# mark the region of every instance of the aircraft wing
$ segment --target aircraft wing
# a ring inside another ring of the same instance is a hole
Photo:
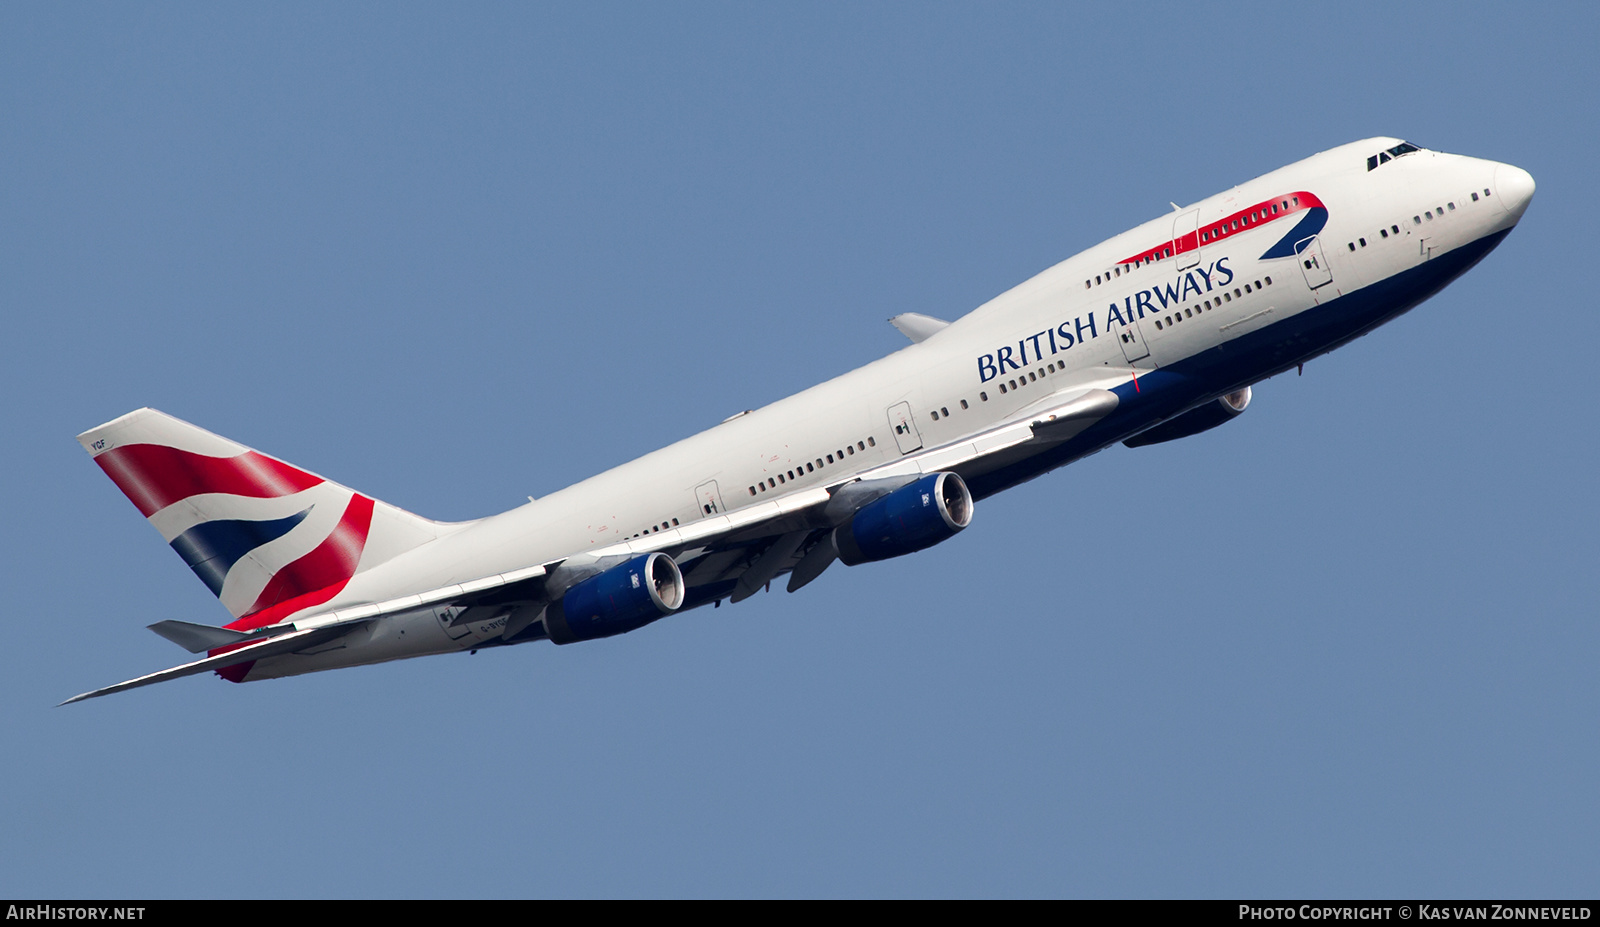
[[[1064,442],[1117,408],[1118,398],[1109,390],[1095,386],[1059,392],[1029,407],[1011,421],[959,441],[913,453],[829,485],[800,489],[751,505],[583,554],[596,559],[662,552],[681,560],[689,587],[756,574],[756,587],[794,566],[812,532],[835,528],[839,513],[828,511],[828,503],[841,486],[860,481],[911,479],[937,471],[972,472],[1026,445]],[[562,562],[556,561],[384,602],[337,610],[296,620],[296,628],[325,627],[443,602],[465,605],[539,597],[543,577]],[[755,590],[747,583],[732,592],[736,602]],[[767,557],[775,545],[782,549],[781,557]]]
[[[78,695],[63,701],[60,706],[173,679],[219,669],[250,660],[292,652],[314,646],[342,633],[344,629],[315,629],[295,630],[217,655]]]
[[[918,451],[831,484],[800,489],[732,511],[582,554],[595,560],[660,552],[680,560],[689,589],[722,583],[733,603],[746,598],[786,571],[794,571],[789,587],[791,592],[818,576],[833,560],[807,555],[816,538],[854,513],[827,506],[841,487],[861,481],[907,482],[928,473],[979,469],[1028,444],[1064,442],[1117,408],[1117,395],[1104,388],[1080,388],[1046,397],[1009,422],[949,444]],[[317,613],[246,634],[174,621],[156,623],[151,629],[191,650],[233,646],[226,652],[75,696],[61,705],[313,647],[381,617],[439,605],[463,606],[458,624],[469,611],[483,616],[485,605],[540,603],[547,600],[543,586],[548,575],[565,561],[557,560],[391,599]],[[508,622],[506,641],[519,636],[532,621]]]
[[[728,580],[750,568],[772,542],[803,532],[835,527],[825,510],[838,488],[851,482],[915,477],[944,470],[959,472],[1030,443],[1056,443],[1067,440],[1114,410],[1119,402],[1115,394],[1103,388],[1080,388],[1044,398],[1012,421],[953,443],[919,451],[829,485],[796,490],[768,500],[583,554],[594,559],[659,552],[696,562],[684,570],[691,586],[713,579]],[[536,599],[542,595],[542,581],[562,560],[553,561],[381,602],[352,606],[299,618],[284,626],[300,630],[340,627],[426,606],[445,604],[470,606],[484,603]],[[722,570],[699,569],[708,557],[738,552]]]

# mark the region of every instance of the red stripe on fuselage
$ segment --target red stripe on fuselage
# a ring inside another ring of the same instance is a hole
[[[114,448],[95,457],[95,461],[146,517],[174,503],[198,494],[223,493],[254,498],[273,498],[289,495],[322,483],[323,479],[253,451],[233,457],[210,457],[162,445],[134,444]]]
[[[1119,264],[1131,264],[1168,258],[1201,247],[1206,247],[1246,230],[1323,205],[1319,198],[1307,191],[1298,191],[1263,201],[1229,215],[1194,232],[1168,241],[1122,260]],[[1271,212],[1275,205],[1278,212]]]
[[[246,614],[226,627],[236,630],[249,630],[274,624],[293,613],[330,600],[342,590],[356,572],[368,535],[374,508],[373,499],[357,494],[351,499],[338,524],[326,539],[313,550],[279,570],[270,581]]]

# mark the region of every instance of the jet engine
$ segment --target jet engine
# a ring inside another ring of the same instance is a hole
[[[879,561],[926,549],[950,537],[970,524],[974,504],[969,491],[959,476],[952,472],[937,472],[921,477],[862,506],[847,523],[833,530],[832,541],[841,561],[848,565]]]
[[[685,600],[686,589],[681,572],[670,556],[657,552],[637,555],[576,583],[547,608],[545,623],[550,640],[558,645],[612,636],[637,629],[677,610]]]
[[[1248,386],[1193,409],[1124,441],[1124,445],[1131,448],[1167,442],[1200,433],[1230,421],[1246,409],[1252,397],[1251,387]]]

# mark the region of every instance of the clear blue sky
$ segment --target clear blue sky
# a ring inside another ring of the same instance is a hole
[[[79,5],[0,5],[0,303],[4,310],[5,640],[0,652],[0,896],[1335,896],[1594,895],[1600,868],[1596,719],[1597,468],[1593,222],[1600,14],[1594,4],[1144,5],[1083,12],[1059,4]],[[1327,147],[1379,133],[1527,167],[1540,190],[1521,227],[1483,264],[1419,310],[1293,375],[1258,385],[1250,413],[1220,430],[1158,448],[1114,449],[981,504],[972,529],[921,556],[831,572],[806,590],[688,614],[611,641],[444,657],[240,686],[201,676],[57,710],[61,698],[180,662],[186,655],[143,627],[165,618],[222,623],[224,612],[72,440],[76,432],[149,404],[425,515],[453,520],[501,511],[901,347],[886,317],[911,310],[949,319],[1110,234]]]

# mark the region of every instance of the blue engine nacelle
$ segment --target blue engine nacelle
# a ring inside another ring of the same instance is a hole
[[[608,637],[637,629],[677,610],[684,603],[686,590],[681,572],[670,556],[657,552],[639,555],[574,584],[546,610],[545,625],[551,642],[562,644]]]
[[[1214,428],[1231,420],[1246,409],[1252,397],[1251,388],[1248,386],[1193,409],[1124,441],[1124,445],[1131,448],[1166,442],[1193,435]]]
[[[974,502],[962,479],[953,472],[939,472],[924,476],[869,503],[858,510],[847,523],[834,530],[833,543],[841,561],[848,565],[884,560],[925,549],[950,537],[970,524]]]

